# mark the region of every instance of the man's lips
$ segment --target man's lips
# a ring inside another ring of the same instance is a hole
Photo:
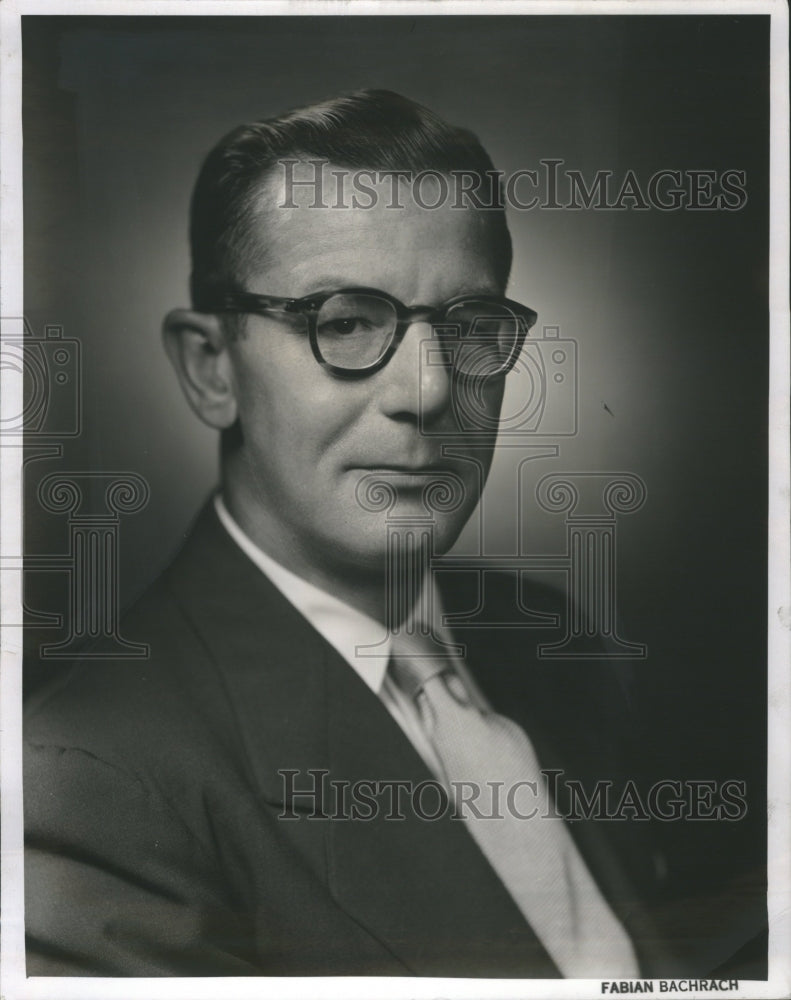
[[[455,509],[467,494],[470,484],[460,472],[455,470],[446,462],[442,464],[408,462],[355,466],[348,470],[352,475],[351,480],[359,502],[365,509],[382,510],[386,506],[400,500],[411,505],[418,497],[426,513],[435,510],[434,500],[437,500],[436,511]]]
[[[355,471],[360,471],[364,473],[427,475],[457,474],[451,466],[431,463],[422,464],[404,463],[378,463],[370,465],[360,465],[349,467]]]

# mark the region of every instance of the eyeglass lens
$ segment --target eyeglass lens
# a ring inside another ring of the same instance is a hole
[[[364,369],[377,363],[386,354],[396,330],[398,319],[395,306],[389,301],[374,295],[361,293],[337,293],[323,303],[316,317],[316,333],[319,352],[328,364],[351,371]],[[444,346],[456,370],[465,375],[486,376],[501,373],[508,369],[522,328],[522,320],[505,305],[471,299],[451,306],[447,311],[442,323]]]

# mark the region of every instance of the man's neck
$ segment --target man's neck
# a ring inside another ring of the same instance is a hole
[[[346,564],[339,560],[322,559],[318,551],[306,552],[296,539],[279,525],[275,528],[265,516],[251,516],[250,509],[230,488],[224,487],[221,496],[228,512],[238,527],[253,545],[290,572],[385,625],[388,619],[387,584],[386,564],[372,568]]]

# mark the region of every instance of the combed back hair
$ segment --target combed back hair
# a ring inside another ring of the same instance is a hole
[[[265,235],[256,230],[256,199],[263,183],[280,159],[320,159],[343,168],[379,171],[435,171],[445,174],[460,170],[482,176],[481,192],[490,191],[493,163],[474,133],[449,125],[430,110],[398,94],[384,90],[361,90],[273,118],[236,127],[215,146],[203,164],[192,196],[190,234],[192,259],[191,294],[194,308],[210,310],[215,293],[239,287],[265,249]],[[503,207],[484,209],[497,276],[505,288],[511,264],[512,248]]]

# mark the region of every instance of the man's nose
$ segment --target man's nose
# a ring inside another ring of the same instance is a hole
[[[431,324],[425,321],[416,321],[409,325],[394,355],[383,371],[380,402],[383,410],[394,419],[403,418],[418,419],[422,422],[431,422],[447,410],[451,400],[451,373],[447,358],[438,338],[433,336]]]

